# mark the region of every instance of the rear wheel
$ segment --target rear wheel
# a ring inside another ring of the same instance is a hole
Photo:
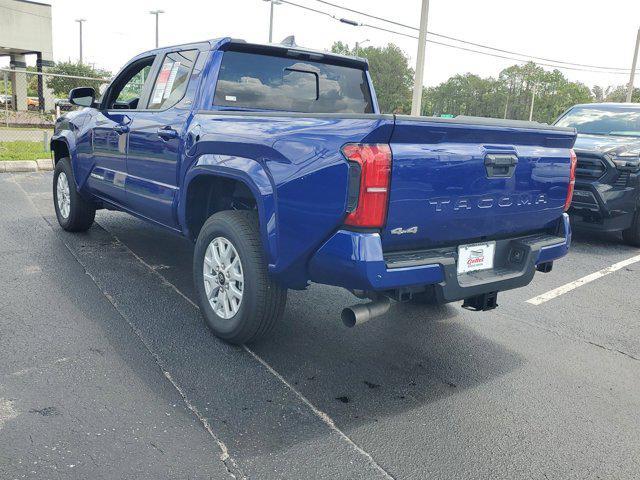
[[[54,171],[53,182],[53,194],[54,206],[57,218],[60,225],[65,230],[74,232],[85,231],[90,228],[94,221],[95,217],[95,206],[81,197],[76,188],[70,161],[68,158],[62,158],[57,163]]]
[[[270,278],[259,234],[257,214],[252,211],[224,211],[215,214],[206,221],[197,239],[194,254],[194,281],[201,311],[206,323],[215,335],[231,343],[241,344],[253,341],[267,334],[283,314],[286,301],[287,291]]]
[[[636,247],[640,247],[640,210],[636,210],[633,221],[631,227],[623,231],[622,233],[624,241],[628,244]]]

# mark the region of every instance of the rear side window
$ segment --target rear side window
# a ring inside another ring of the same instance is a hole
[[[198,54],[198,50],[186,50],[188,51],[173,52],[166,55],[155,81],[148,107],[150,109],[166,109],[176,104],[184,96],[192,68]]]
[[[360,69],[311,61],[241,52],[227,51],[223,56],[213,103],[218,106],[311,113],[369,113],[373,111],[371,97],[365,72]]]

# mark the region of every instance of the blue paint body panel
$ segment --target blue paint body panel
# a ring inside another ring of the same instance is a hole
[[[198,233],[189,229],[188,217],[194,203],[206,201],[186,195],[194,181],[222,177],[242,182],[256,199],[262,241],[271,275],[287,288],[305,288],[310,281],[364,290],[390,290],[445,282],[444,268],[439,263],[391,269],[385,263],[386,253],[466,244],[481,239],[516,237],[530,232],[555,231],[566,219],[563,210],[569,175],[569,151],[576,137],[572,130],[535,125],[462,119],[421,119],[379,114],[308,114],[223,108],[211,105],[222,59],[232,40],[225,38],[208,42],[154,50],[135,57],[130,63],[154,56],[149,78],[156,76],[166,53],[197,48],[200,52],[181,100],[165,110],[144,109],[149,92],[141,98],[140,110],[89,108],[68,114],[56,124],[53,148],[64,143],[69,151],[79,192],[101,205],[118,208],[193,239]],[[350,143],[389,143],[393,154],[387,225],[376,231],[351,231],[343,226],[347,208],[349,165],[341,153],[341,146]],[[508,178],[488,178],[485,162],[488,154],[517,156],[516,172]],[[567,253],[571,232],[565,229],[565,242],[540,250],[537,263],[549,262]],[[415,227],[416,234],[393,234],[394,229]],[[173,138],[160,137],[159,130],[169,128],[177,132]],[[371,85],[373,111],[378,112],[377,100]],[[364,61],[346,59],[366,69]]]
[[[318,251],[309,263],[309,270],[312,280],[319,283],[336,284],[351,289],[380,291],[404,287],[433,284],[445,280],[441,264],[431,264],[408,268],[388,269],[384,260],[380,235],[376,233],[363,233],[340,230],[329,239]]]
[[[568,213],[564,213],[561,220],[561,232],[565,239],[565,241],[556,245],[544,247],[540,251],[535,263],[537,265],[548,262],[551,262],[565,256],[569,251],[572,239],[572,232]]]

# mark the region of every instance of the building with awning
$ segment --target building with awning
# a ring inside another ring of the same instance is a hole
[[[26,69],[27,65],[26,56],[35,54],[37,71],[42,73],[42,67],[53,66],[52,25],[51,5],[27,0],[0,0],[0,57],[9,57],[11,70],[9,74],[12,94],[12,107],[17,110],[27,110],[28,101],[27,96],[27,78]],[[40,110],[47,111],[53,109],[53,99],[44,82],[43,77],[38,75],[38,102]]]

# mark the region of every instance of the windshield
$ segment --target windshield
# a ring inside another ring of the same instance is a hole
[[[576,107],[572,109],[563,117],[556,122],[556,125],[566,127],[575,127],[578,133],[585,134],[640,137],[640,107],[621,107],[600,105],[598,106],[592,106]]]

